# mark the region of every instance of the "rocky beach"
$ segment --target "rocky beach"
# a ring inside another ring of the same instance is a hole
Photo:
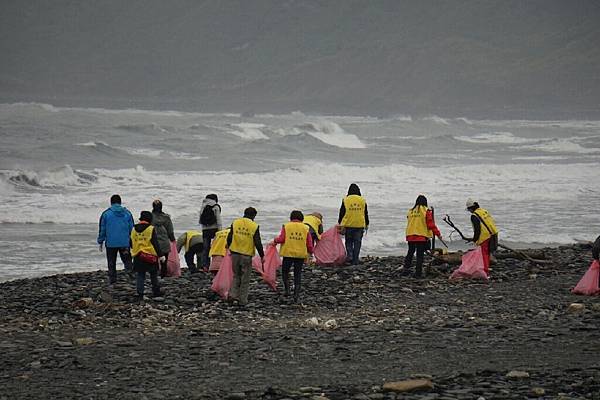
[[[402,257],[366,258],[358,267],[306,267],[301,305],[295,304],[267,287],[256,274],[251,285],[250,304],[245,309],[225,303],[210,291],[210,278],[205,274],[183,274],[182,278],[162,280],[165,296],[134,304],[135,284],[121,270],[115,287],[106,287],[106,270],[0,282],[0,400],[33,398],[138,399],[357,399],[512,399],[535,398],[560,399],[600,399],[600,299],[569,293],[592,262],[589,244],[537,249],[535,258],[545,258],[540,266],[502,250],[491,270],[491,281],[448,281],[453,266],[439,262],[430,268],[427,278],[419,280],[399,276]]]

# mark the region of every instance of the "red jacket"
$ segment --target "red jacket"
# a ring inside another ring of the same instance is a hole
[[[440,236],[440,232],[433,219],[433,215],[431,210],[427,210],[426,215],[426,224],[428,229],[432,231],[435,236]],[[428,238],[424,236],[416,235],[410,235],[405,237],[408,242],[424,242],[428,240]]]
[[[273,241],[277,244],[282,244],[285,242],[286,234],[285,229],[285,225],[283,225],[279,235]],[[308,252],[312,254],[314,249],[312,238],[312,237],[309,233],[307,236],[306,244]],[[289,222],[298,222],[302,223],[302,221],[293,219]]]

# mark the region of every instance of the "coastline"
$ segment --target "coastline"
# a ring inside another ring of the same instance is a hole
[[[434,267],[427,279],[417,280],[397,276],[402,257],[365,258],[359,267],[305,268],[303,305],[292,304],[254,277],[248,309],[239,309],[217,299],[210,291],[210,281],[203,273],[164,281],[165,297],[156,301],[149,299],[143,305],[131,304],[135,285],[121,274],[115,287],[107,290],[105,270],[0,282],[0,345],[5,361],[0,381],[5,398],[144,398],[317,399],[355,399],[456,398],[589,397],[600,390],[600,364],[597,360],[597,330],[600,326],[600,299],[572,295],[569,291],[588,268],[592,258],[587,243],[543,249],[551,265],[535,266],[515,258],[501,258],[491,269],[491,281],[448,282],[448,267]],[[414,377],[431,380],[434,388],[408,394],[384,391],[383,383]],[[529,377],[514,378],[506,375],[512,370],[525,371]],[[578,312],[569,308],[571,303],[584,304]]]

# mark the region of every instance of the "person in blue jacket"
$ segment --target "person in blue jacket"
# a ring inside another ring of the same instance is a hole
[[[121,197],[117,194],[110,197],[111,207],[107,209],[101,214],[99,222],[99,232],[97,242],[100,246],[100,252],[104,243],[106,249],[106,254],[108,266],[108,278],[109,284],[113,284],[117,281],[116,264],[117,253],[119,254],[125,269],[129,274],[133,274],[133,268],[130,250],[130,233],[134,226],[133,218],[129,210],[121,205]]]

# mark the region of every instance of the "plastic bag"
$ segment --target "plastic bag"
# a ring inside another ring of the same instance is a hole
[[[264,266],[262,265],[260,256],[253,257],[252,264],[254,270],[261,274],[264,281],[275,291],[277,291],[277,269],[281,266],[282,262],[275,245],[268,244],[266,247],[264,259]]]
[[[233,283],[233,276],[232,259],[229,251],[223,259],[219,270],[213,279],[211,290],[217,293],[223,299],[227,299],[229,295],[230,290]]]
[[[462,264],[450,275],[450,280],[454,280],[466,278],[467,279],[481,279],[488,280],[489,278],[485,270],[483,256],[481,247],[477,247],[477,248],[466,253],[462,257]]]
[[[179,255],[177,251],[176,241],[172,241],[170,245],[170,249],[169,256],[167,262],[167,269],[165,277],[180,277],[181,275],[180,259]]]
[[[600,263],[596,260],[594,260],[586,272],[575,287],[570,291],[575,294],[586,295],[591,296],[600,294],[599,282],[600,278]]]
[[[314,254],[317,264],[323,266],[329,266],[342,265],[346,259],[346,250],[340,234],[338,231],[338,227],[337,225],[324,232],[321,236],[321,240],[317,242],[314,250]]]

